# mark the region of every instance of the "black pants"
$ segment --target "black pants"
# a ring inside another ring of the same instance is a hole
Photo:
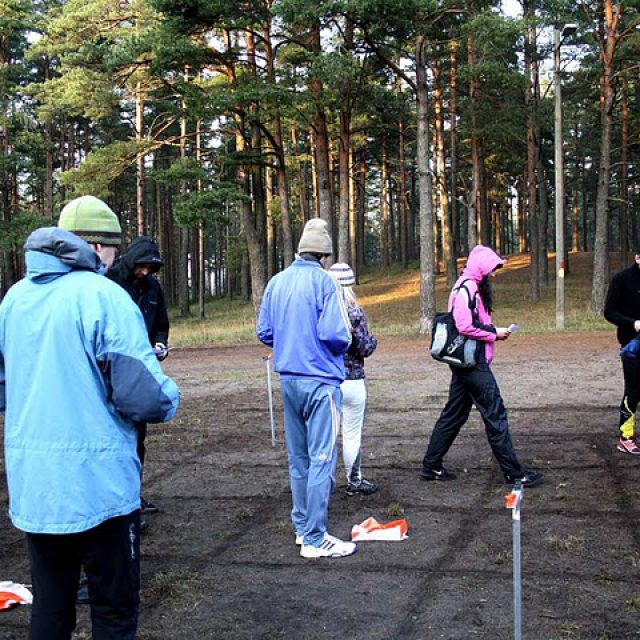
[[[147,423],[137,422],[136,421],[135,426],[137,430],[137,452],[141,465],[141,476],[142,474],[142,468],[144,465],[145,456],[146,452],[145,441],[147,433]]]
[[[434,427],[426,453],[423,460],[423,466],[427,469],[439,469],[446,454],[469,416],[473,403],[477,407],[484,422],[488,441],[503,473],[517,478],[523,475],[524,469],[518,460],[511,440],[506,410],[495,378],[488,364],[479,364],[469,369],[450,367],[452,374],[447,403]]]
[[[621,357],[622,362],[624,381],[624,394],[620,406],[620,416],[619,420],[620,436],[626,439],[633,438],[635,434],[635,417],[638,404],[640,400],[640,358]]]
[[[34,596],[28,640],[69,640],[76,625],[76,597],[81,566],[86,573],[91,601],[92,640],[134,640],[136,632],[139,606],[139,510],[128,515],[112,518],[85,532],[59,535],[45,534],[26,534],[31,566],[33,592]]]

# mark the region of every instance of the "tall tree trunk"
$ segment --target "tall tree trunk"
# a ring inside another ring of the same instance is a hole
[[[349,231],[350,187],[351,132],[352,105],[351,86],[351,80],[347,74],[342,81],[341,104],[339,119],[340,130],[339,135],[339,203],[338,228],[338,261],[349,263],[353,260],[350,254]],[[353,47],[354,24],[351,19],[347,19],[344,31],[343,42],[345,53],[351,56]]]
[[[189,228],[185,225],[180,225],[180,256],[178,276],[178,301],[181,317],[187,317],[191,316],[190,306],[189,285]],[[186,106],[183,100],[183,114],[180,121],[181,130],[180,145],[180,155],[183,162],[187,156],[186,140],[187,142],[187,129]],[[186,192],[187,187],[183,180],[180,189],[182,193]],[[185,82],[189,81],[188,71],[184,71]]]
[[[357,186],[356,211],[357,227],[358,231],[357,236],[358,249],[357,254],[360,258],[360,268],[367,263],[366,248],[366,227],[367,205],[366,191],[367,177],[367,165],[364,150],[361,150],[359,154],[357,176]]]
[[[447,185],[445,142],[443,95],[442,89],[441,68],[439,61],[435,60],[432,66],[434,81],[434,114],[435,118],[437,183],[442,223],[442,246],[444,267],[447,275],[447,282],[451,287],[454,283],[457,277],[456,259],[455,254]]]
[[[539,277],[541,285],[547,285],[549,280],[548,257],[547,253],[548,243],[549,203],[545,168],[542,156],[542,148],[538,146],[537,162],[538,188],[538,193],[540,205],[540,214],[538,222],[538,236],[540,240]],[[539,129],[536,140],[540,140],[541,133]]]
[[[140,82],[136,84],[135,97],[135,131],[136,141],[138,144],[136,162],[136,219],[137,235],[145,235],[145,171],[144,156],[140,151],[142,141],[144,134],[144,94]]]
[[[399,165],[398,169],[399,173],[399,207],[400,259],[403,269],[406,269],[408,265],[408,200],[407,202],[408,193],[407,166],[405,148],[405,115],[404,110],[401,105],[398,122],[398,139],[399,157],[398,161]],[[400,99],[402,95],[402,85],[398,76],[396,86],[398,95]]]
[[[266,273],[267,281],[276,274],[277,266],[277,237],[276,226],[273,214],[274,182],[273,173],[270,166],[267,165],[263,173],[264,177],[266,212]]]
[[[389,197],[388,190],[389,178],[387,150],[387,139],[385,135],[381,142],[382,147],[381,152],[380,200],[380,255],[381,265],[384,269],[388,268],[390,263],[389,254]]]
[[[310,92],[315,104],[313,118],[315,142],[315,151],[314,155],[316,167],[317,191],[319,217],[327,222],[329,234],[333,237],[333,210],[329,153],[329,140],[326,115],[324,108],[324,90],[322,80],[317,75],[313,74],[309,81]],[[316,22],[311,31],[311,48],[314,55],[319,57],[322,52],[320,34],[320,24]]]
[[[451,43],[449,92],[450,152],[450,182],[451,204],[451,227],[453,238],[453,258],[457,275],[457,257],[459,253],[466,254],[467,250],[466,234],[459,235],[458,200],[457,182],[458,178],[457,159],[458,132],[457,113],[458,108],[457,97],[457,55],[458,41],[454,38]],[[462,247],[460,241],[462,239]]]
[[[356,159],[353,145],[351,145],[350,152],[350,165],[352,169],[349,176],[349,197],[350,201],[349,210],[349,250],[352,269],[356,278],[356,282],[359,282],[360,270],[362,259],[358,251],[358,223],[357,208],[358,204],[357,191],[358,187],[356,174],[354,169],[356,165]]]
[[[629,165],[629,146],[630,142],[629,109],[629,83],[627,70],[623,70],[621,75],[622,85],[622,100],[621,105],[622,127],[622,154],[620,172],[620,193],[619,226],[620,250],[621,268],[629,262],[631,249],[629,239],[628,205],[629,197],[628,179]]]
[[[535,92],[536,80],[534,76],[536,69],[532,61],[535,56],[536,44],[535,26],[533,24],[534,10],[532,4],[525,1],[524,6],[525,19],[529,18],[530,22],[527,28],[525,52],[525,69],[526,79],[525,100],[528,110],[527,137],[527,214],[529,225],[529,233],[531,261],[530,266],[530,299],[535,302],[541,300],[540,279],[540,243],[539,222],[537,204],[537,174],[538,149],[536,137],[536,120],[537,106],[535,102]]]
[[[601,131],[598,179],[596,199],[596,215],[591,306],[594,314],[599,315],[603,314],[608,278],[608,228],[609,206],[609,185],[611,165],[611,135],[613,123],[613,108],[615,99],[614,80],[615,53],[618,37],[617,32],[622,4],[619,4],[614,13],[613,0],[603,0],[604,31],[601,38],[601,52],[602,72],[600,85],[601,89],[600,103],[601,109]]]
[[[205,319],[205,303],[207,278],[205,256],[205,222],[201,220],[198,225],[198,271],[199,275],[198,280],[198,295],[199,317]],[[201,168],[202,155],[201,127],[202,123],[199,119],[196,123],[195,151],[196,155],[196,164]],[[202,193],[202,180],[198,177],[197,186],[198,193]]]
[[[467,243],[469,252],[478,242],[477,217],[481,210],[481,190],[482,186],[480,141],[477,132],[477,122],[478,82],[475,77],[474,67],[476,63],[475,45],[471,34],[467,42],[468,48],[467,52],[468,64],[471,69],[471,77],[469,85],[469,98],[471,113],[470,119],[471,123],[471,150],[472,172],[472,192],[469,200],[467,228]]]
[[[243,296],[249,296],[248,287],[245,282],[250,272],[251,296],[256,316],[258,314],[266,284],[266,259],[263,239],[265,223],[264,200],[262,177],[254,172],[253,197],[252,196],[250,172],[241,161],[236,168],[236,181],[241,192],[247,196],[240,208],[240,216],[243,234],[246,240],[248,263],[248,270],[245,259],[242,265],[242,284]],[[245,140],[245,121],[239,110],[236,119],[236,151],[240,157],[246,156],[247,147]],[[255,131],[251,131],[255,154],[260,150],[255,146],[260,142],[255,136]],[[236,82],[235,69],[228,69],[228,75],[232,81]],[[249,39],[246,43],[250,49],[253,43]],[[256,211],[252,211],[252,201],[256,206]],[[231,43],[227,34],[228,49]],[[249,63],[255,65],[255,58]],[[253,161],[258,164],[256,156]]]
[[[277,166],[277,185],[280,204],[280,212],[282,236],[282,253],[285,268],[293,261],[293,245],[291,225],[291,212],[288,177],[285,159],[285,150],[280,112],[276,111],[273,120],[273,135]],[[271,24],[268,18],[264,24],[263,35],[267,73],[270,81],[275,85],[275,63],[271,38]],[[271,7],[272,0],[266,0],[265,5],[267,10]],[[268,11],[264,13],[268,15]]]
[[[416,39],[416,92],[417,114],[417,159],[419,186],[420,214],[420,333],[430,335],[435,307],[434,246],[433,228],[432,185],[429,164],[428,94],[427,90],[425,36],[419,34]]]

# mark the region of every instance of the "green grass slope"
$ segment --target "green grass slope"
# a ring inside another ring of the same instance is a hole
[[[364,273],[355,289],[373,332],[377,335],[417,335],[419,327],[419,271],[414,268],[406,271],[392,269],[388,271],[371,270]],[[521,254],[508,257],[508,263],[493,280],[495,307],[493,318],[496,325],[520,324],[524,333],[541,333],[555,330],[555,261],[552,256],[549,261],[549,283],[542,288],[542,299],[534,304],[529,298],[529,255]],[[176,311],[172,310],[171,344],[178,346],[214,343],[221,344],[235,344],[255,341],[253,305],[236,300],[214,299],[206,304],[206,320],[193,318],[185,319],[177,317]],[[592,266],[592,253],[576,253],[569,256],[570,271],[565,280],[565,326],[567,330],[611,330],[612,326],[602,318],[594,316],[590,310]],[[445,309],[449,291],[443,274],[437,277],[437,308]],[[612,273],[622,266],[619,257],[613,255],[611,263]]]

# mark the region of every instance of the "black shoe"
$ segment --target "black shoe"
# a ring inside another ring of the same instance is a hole
[[[157,513],[161,510],[153,503],[147,501],[141,496],[141,504],[140,509],[141,513],[148,514],[152,514]]]
[[[346,489],[346,495],[351,496],[358,494],[369,495],[375,493],[378,489],[378,485],[369,481],[362,479],[358,481],[348,482]]]
[[[524,474],[521,478],[514,477],[508,474],[505,474],[505,482],[508,484],[513,484],[517,481],[520,480],[523,487],[534,487],[538,485],[542,482],[543,478],[543,473],[539,471],[535,470],[525,470]]]
[[[440,467],[440,469],[431,469],[423,467],[421,474],[421,478],[426,481],[447,481],[455,479],[456,475],[447,471],[446,467]]]

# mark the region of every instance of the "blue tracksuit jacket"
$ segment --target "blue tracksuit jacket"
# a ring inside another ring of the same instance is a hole
[[[259,314],[256,331],[259,341],[274,348],[274,369],[279,372],[283,380],[293,378],[307,378],[338,386],[345,378],[343,355],[351,343],[351,326],[341,293],[336,283],[318,262],[297,258],[289,267],[272,278],[266,288]]]

